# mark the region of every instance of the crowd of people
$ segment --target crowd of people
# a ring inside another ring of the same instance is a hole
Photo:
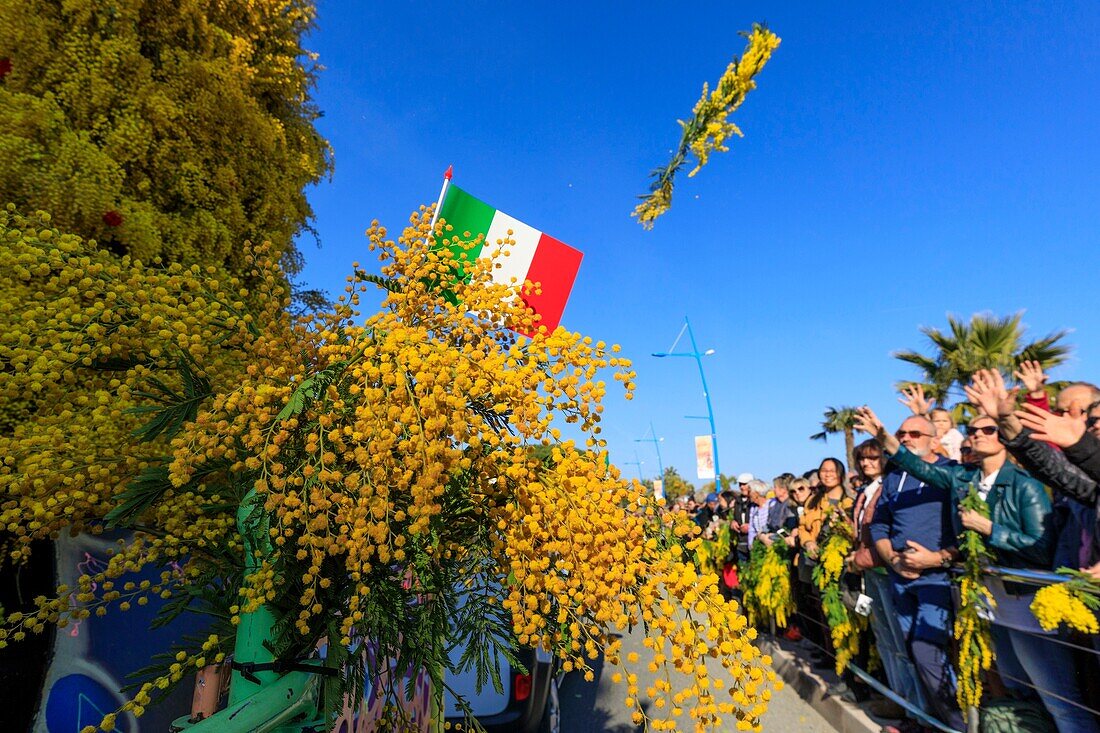
[[[1062,388],[1051,405],[1042,368],[1035,362],[1023,362],[1015,373],[1020,385],[1009,389],[999,371],[979,371],[965,388],[972,416],[960,431],[949,411],[932,405],[919,387],[903,391],[901,400],[913,412],[892,432],[869,407],[858,408],[855,428],[871,436],[855,448],[853,467],[831,456],[804,474],[785,473],[766,483],[745,472],[737,476],[737,488],[681,500],[681,508],[692,513],[705,535],[724,522],[730,526],[730,551],[719,581],[728,598],[743,592],[737,576],[756,542],[786,544],[797,615],[778,633],[810,650],[814,665],[831,667],[832,643],[813,573],[832,522],[846,522],[853,538],[842,581],[850,598],[869,601],[868,628],[853,664],[867,670],[873,644],[882,665],[877,675],[900,699],[958,731],[967,730],[967,716],[957,703],[953,622],[955,611],[953,569],[961,557],[960,538],[967,529],[981,536],[992,565],[1010,572],[986,574],[984,582],[995,603],[989,610],[995,662],[985,696],[1010,699],[1048,713],[1052,728],[1064,733],[1100,733],[1096,715],[1097,639],[1064,630],[1045,631],[1030,609],[1038,586],[1014,580],[1011,572],[1077,568],[1100,581],[1100,530],[1096,511],[1100,482],[1100,387],[1078,381]],[[830,689],[834,695],[862,700],[871,694],[850,672]],[[886,731],[922,731],[921,715],[910,715]],[[975,491],[989,511],[960,508],[962,498]],[[879,700],[882,711],[894,705]]]

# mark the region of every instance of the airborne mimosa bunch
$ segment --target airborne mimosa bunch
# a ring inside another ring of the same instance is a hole
[[[726,143],[733,136],[743,136],[737,125],[729,121],[729,116],[741,105],[748,93],[756,87],[755,77],[763,68],[780,42],[780,38],[763,25],[755,23],[752,30],[741,34],[748,40],[742,57],[733,59],[712,91],[705,82],[701,97],[693,109],[692,118],[679,122],[682,129],[681,142],[667,166],[653,170],[650,191],[632,213],[646,229],[651,229],[657,218],[670,209],[675,175],[686,163],[689,152],[696,158],[696,165],[687,176],[692,177],[707,163],[712,152],[724,152],[728,150]]]
[[[616,348],[561,329],[523,340],[511,328],[537,333],[537,319],[516,292],[538,284],[494,285],[488,260],[461,261],[461,247],[434,247],[429,208],[418,211],[396,243],[375,223],[367,233],[383,264],[380,276],[367,275],[357,266],[335,311],[301,320],[287,316],[284,277],[267,247],[249,249],[251,270],[238,282],[221,271],[116,259],[50,227],[47,218],[2,214],[0,286],[26,316],[5,322],[0,391],[4,400],[40,395],[15,433],[1,438],[0,504],[18,561],[33,538],[116,525],[133,531],[102,573],[37,604],[37,612],[9,618],[2,640],[95,613],[121,611],[154,595],[233,619],[264,604],[276,617],[278,658],[306,657],[323,637],[342,673],[326,702],[357,694],[377,663],[347,650],[358,638],[372,641],[376,660],[397,659],[398,668],[425,669],[442,691],[452,642],[471,649],[461,663],[489,673],[494,651],[509,655],[511,640],[545,647],[590,677],[589,662],[602,652],[626,683],[626,703],[655,730],[675,730],[684,718],[697,730],[717,727],[727,715],[743,729],[758,728],[774,678],[736,606],[722,601],[713,576],[698,574],[681,549],[693,526],[687,519],[662,516],[639,484],[624,481],[606,461],[599,425],[608,371],[631,395],[633,373]],[[125,710],[137,713],[159,692],[233,649],[231,628],[212,635],[151,676]],[[234,518],[241,502],[270,537],[257,571],[246,574]],[[614,634],[643,623],[655,658],[645,671],[635,656],[622,654]],[[380,284],[386,297],[374,315],[360,315],[360,298]],[[158,583],[131,583],[129,573],[172,562]],[[563,438],[563,424],[571,424],[581,443]],[[639,701],[643,691],[654,700],[647,712]]]

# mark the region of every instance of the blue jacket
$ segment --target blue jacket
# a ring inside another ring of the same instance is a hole
[[[949,487],[927,483],[905,467],[897,465],[892,458],[888,466],[889,472],[884,476],[881,492],[869,529],[873,540],[889,539],[894,549],[900,551],[906,547],[906,542],[911,540],[933,551],[955,547],[957,539],[953,508],[954,504]],[[944,467],[958,465],[940,456],[934,464],[928,464],[902,447],[901,451],[914,461],[929,467]],[[947,572],[931,568],[922,574],[922,579],[947,581]]]

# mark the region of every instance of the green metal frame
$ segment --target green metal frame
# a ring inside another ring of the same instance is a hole
[[[178,719],[172,725],[172,730],[193,733],[300,733],[304,730],[324,730],[324,721],[318,709],[321,675],[300,671],[281,673],[271,671],[257,671],[251,675],[258,683],[249,679],[235,669],[232,674],[227,707],[200,721],[191,722],[188,715]],[[237,630],[234,657],[237,662],[263,664],[274,662],[274,655],[265,644],[273,636],[274,616],[265,605],[255,611],[242,614]],[[244,541],[246,571],[257,571],[260,562],[257,556],[266,556],[271,550],[267,521],[248,522],[256,492],[250,491],[243,500],[237,514],[238,529]],[[314,660],[321,667],[321,660]]]
[[[319,706],[322,675],[298,670],[284,673],[267,670],[250,673],[251,680],[235,669],[231,677],[227,707],[202,720],[191,722],[189,715],[173,721],[172,731],[176,733],[300,733],[306,731],[328,733],[328,727]],[[237,629],[234,658],[237,663],[267,664],[276,660],[265,642],[273,637],[274,617],[268,607],[262,606],[254,612],[242,613]],[[237,514],[237,524],[244,543],[246,572],[253,572],[259,568],[260,558],[268,556],[272,551],[267,518],[255,509],[255,491],[246,493]],[[444,729],[441,694],[432,694],[432,730],[441,733]],[[315,659],[303,663],[323,667],[323,660]],[[248,521],[255,513],[261,516],[259,521]]]

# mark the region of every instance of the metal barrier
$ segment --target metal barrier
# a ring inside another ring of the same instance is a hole
[[[1049,571],[1044,571],[991,566],[985,569],[985,574],[1006,581],[1023,585],[1029,585],[1037,588],[1067,581],[1068,577]],[[993,625],[1040,639],[1047,643],[1051,643],[1079,651],[1095,657],[1100,657],[1100,651],[1094,646],[1085,646],[1066,639],[1059,631],[1047,633],[1005,624],[998,624],[994,613]],[[1049,696],[1100,718],[1100,710],[1037,685],[1028,679],[1021,679],[1008,673],[997,665],[994,658],[995,669],[1001,678],[1032,689],[1037,693]]]
[[[900,707],[913,719],[925,726],[946,733],[964,733],[946,725],[934,717],[914,705],[911,701],[895,692],[875,678],[869,673],[850,661],[846,669],[874,690]],[[809,623],[822,627],[824,633],[828,634],[829,630],[827,625],[796,610],[795,614],[802,622]],[[806,641],[828,657],[835,659],[835,653],[803,636]]]
[[[909,716],[923,725],[945,733],[960,733],[914,705],[911,701],[898,694],[855,664],[849,664],[847,669],[856,677],[871,688],[904,709]],[[992,566],[986,569],[986,574],[1012,583],[1039,587],[1067,581],[1068,577],[1053,572]],[[1012,631],[1029,635],[1100,658],[1100,648],[1076,643],[1059,632],[1045,633],[1015,626],[997,623],[995,614],[993,624]],[[995,659],[994,668],[1002,679],[1030,689],[1039,694],[1048,696],[1085,711],[1100,719],[1100,710],[1037,685],[1028,679],[1021,679],[998,668]],[[794,615],[805,628],[808,623],[820,628],[827,639],[829,632],[827,625],[797,608]],[[803,637],[810,644],[828,657],[836,659],[830,650],[811,640],[804,633]],[[976,719],[971,715],[971,729],[976,731]]]

